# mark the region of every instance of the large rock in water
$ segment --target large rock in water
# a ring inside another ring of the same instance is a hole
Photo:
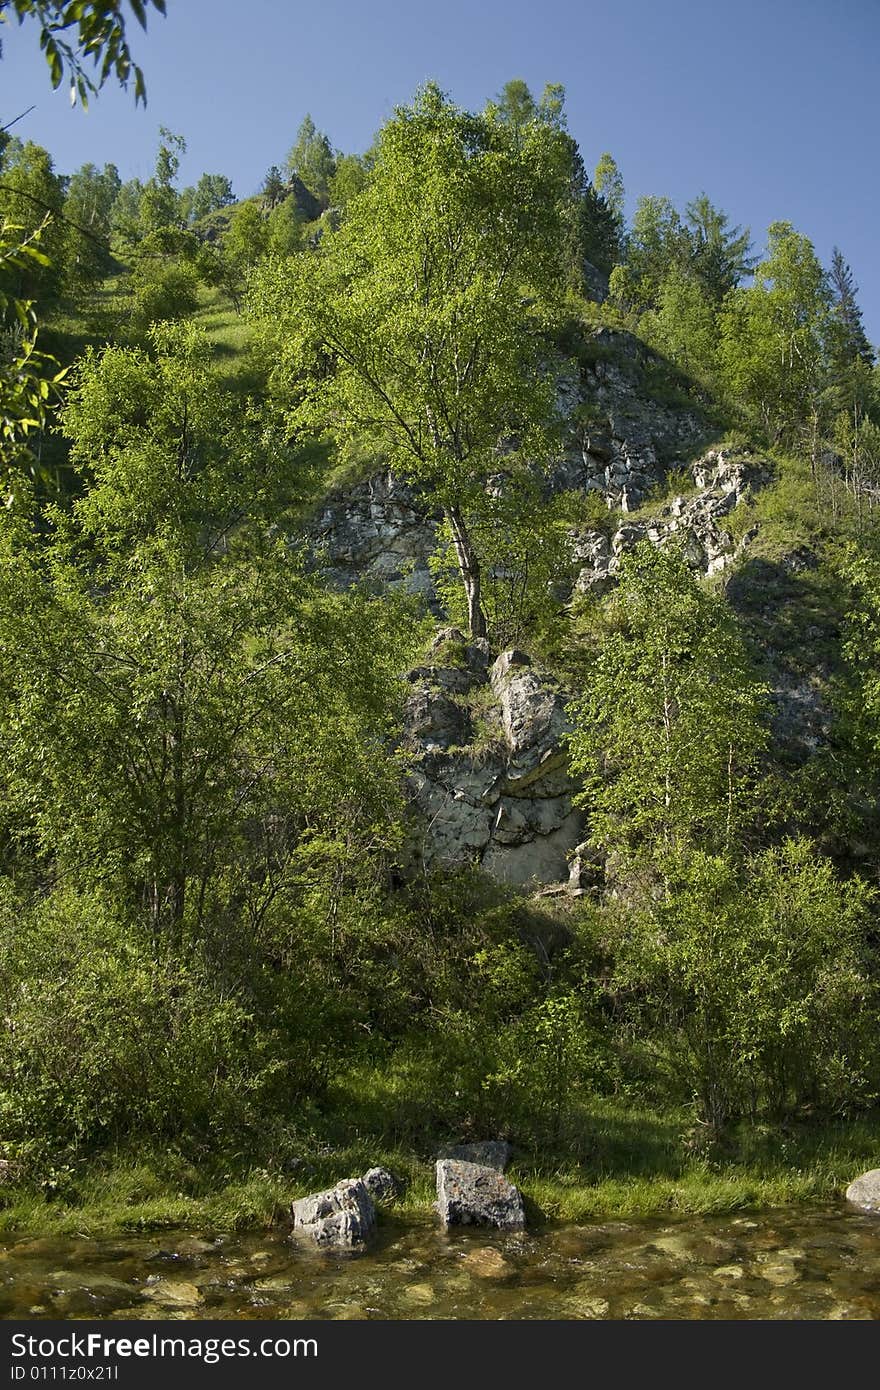
[[[370,1192],[362,1179],[342,1179],[334,1188],[304,1197],[292,1203],[293,1235],[305,1238],[324,1248],[355,1249],[364,1245],[374,1232],[376,1224],[376,1211]]]
[[[880,1213],[880,1169],[874,1169],[866,1172],[853,1181],[846,1190],[846,1199],[852,1204],[864,1211],[872,1213]]]
[[[495,1167],[449,1159],[439,1159],[436,1164],[437,1209],[444,1226],[465,1225],[483,1225],[505,1230],[523,1229],[525,1225],[525,1212],[521,1192]]]

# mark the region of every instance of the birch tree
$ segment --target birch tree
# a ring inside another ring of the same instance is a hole
[[[760,755],[767,742],[765,713],[766,689],[757,679],[724,599],[703,589],[679,553],[642,542],[624,561],[613,610],[612,627],[589,674],[587,691],[569,707],[575,726],[570,741],[573,768],[583,779],[582,803],[589,809],[593,844],[633,862],[650,861],[665,868],[689,851],[732,852],[751,811]]]
[[[360,437],[388,459],[390,467],[419,485],[448,521],[466,599],[471,634],[486,635],[481,559],[471,522],[485,500],[487,480],[521,460],[548,457],[556,437],[555,384],[543,335],[560,282],[561,208],[568,189],[569,152],[558,126],[539,114],[520,128],[514,141],[505,122],[459,110],[431,85],[382,129],[369,185],[351,201],[339,230],[325,232],[316,250],[267,264],[258,281],[252,304],[279,362],[295,428]]]

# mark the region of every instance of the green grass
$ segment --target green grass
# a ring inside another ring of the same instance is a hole
[[[582,1150],[577,1161],[561,1152],[548,1159],[515,1150],[509,1176],[524,1190],[531,1225],[599,1219],[734,1212],[839,1199],[854,1176],[874,1165],[880,1144],[880,1112],[855,1119],[771,1129],[745,1129],[731,1140],[723,1153],[694,1154],[681,1130],[687,1118],[681,1113],[662,1114],[615,1100],[600,1100],[585,1108]],[[165,1152],[133,1159],[121,1154],[83,1170],[63,1197],[9,1189],[0,1212],[0,1233],[91,1236],[176,1228],[207,1230],[265,1229],[283,1220],[292,1199],[360,1173],[377,1162],[391,1169],[406,1184],[402,1196],[387,1209],[400,1220],[418,1222],[431,1219],[434,1196],[433,1142],[426,1154],[361,1132],[342,1144],[315,1144],[293,1173],[252,1166],[225,1172],[222,1157],[197,1165]]]

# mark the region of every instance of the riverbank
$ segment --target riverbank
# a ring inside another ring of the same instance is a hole
[[[880,1110],[851,1120],[768,1129],[743,1129],[722,1148],[695,1153],[693,1136],[683,1137],[682,1117],[610,1106],[595,1115],[588,1146],[576,1161],[559,1155],[550,1160],[515,1150],[509,1173],[524,1193],[531,1228],[557,1223],[684,1214],[721,1214],[837,1200],[858,1172],[880,1165]],[[392,1218],[417,1224],[433,1218],[434,1178],[432,1156],[360,1137],[353,1142],[318,1144],[283,1162],[250,1162],[242,1155],[213,1155],[197,1161],[174,1152],[122,1153],[55,1172],[35,1191],[23,1184],[0,1187],[0,1233],[95,1236],[178,1228],[202,1231],[264,1230],[284,1222],[291,1200],[376,1164],[390,1168],[404,1183],[403,1195],[384,1210]]]

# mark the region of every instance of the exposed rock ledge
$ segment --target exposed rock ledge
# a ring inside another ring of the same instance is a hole
[[[430,650],[436,660],[407,674],[413,690],[405,706],[405,745],[410,755],[408,782],[419,825],[418,857],[427,866],[479,864],[492,878],[512,886],[561,882],[569,877],[568,857],[583,838],[583,816],[574,807],[563,737],[568,728],[564,699],[551,679],[536,672],[526,654],[512,650],[502,653],[490,668],[487,643],[469,641],[456,629],[443,629]]]

